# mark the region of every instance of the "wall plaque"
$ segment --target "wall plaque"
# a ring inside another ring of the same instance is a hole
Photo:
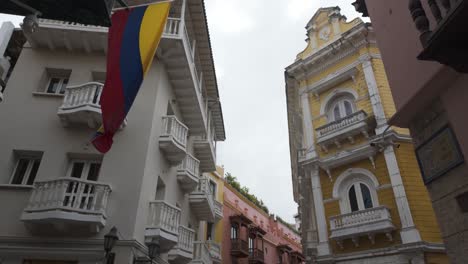
[[[452,130],[449,126],[445,126],[433,135],[416,149],[416,154],[424,182],[427,184],[433,180],[443,175],[464,162],[464,158],[461,152],[455,136]]]

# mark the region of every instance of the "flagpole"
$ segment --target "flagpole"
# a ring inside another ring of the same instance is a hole
[[[155,4],[166,3],[173,2],[176,0],[163,0],[165,1],[160,1],[156,2],[148,3],[137,5],[130,6],[126,7],[113,8],[112,11],[113,12],[120,10],[122,10],[132,8],[144,6],[147,6]]]

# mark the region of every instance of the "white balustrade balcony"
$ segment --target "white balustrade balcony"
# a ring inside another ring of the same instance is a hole
[[[338,120],[331,122],[316,129],[317,137],[317,143],[321,146],[324,151],[328,151],[328,147],[334,143],[339,149],[341,146],[341,142],[348,139],[350,143],[354,144],[354,137],[361,134],[368,138],[369,136],[368,132],[374,127],[375,123],[375,118],[369,117],[365,111],[361,110]]]
[[[221,248],[220,244],[217,243],[211,240],[210,240],[206,242],[209,249],[210,255],[213,262],[213,263],[220,264],[222,263]]]
[[[188,18],[204,15],[203,7],[199,3],[186,0],[175,0],[172,5],[171,14],[166,23],[158,50],[161,59],[164,63],[175,94],[177,101],[184,102],[179,109],[184,117],[185,123],[193,132],[199,134],[207,131],[207,110],[202,93],[205,84],[201,62],[207,59],[210,54],[198,52],[197,38],[205,39],[203,32],[206,27],[204,20],[187,21]],[[46,19],[39,19],[37,30],[33,32],[25,32],[25,37],[33,48],[45,48],[53,51],[62,50],[70,52],[107,53],[107,42],[108,28],[104,27]],[[209,77],[206,81],[212,81],[213,75],[209,69]],[[181,14],[183,9],[186,14]]]
[[[382,233],[386,235],[388,239],[392,240],[391,232],[396,228],[393,224],[390,212],[388,208],[384,206],[376,207],[336,216],[330,217],[330,231],[331,233],[330,238],[334,240],[342,247],[342,240],[351,238],[353,242],[357,247],[359,244],[359,237],[366,236],[370,239],[371,243],[374,243],[375,234]]]
[[[179,235],[177,244],[174,248],[169,251],[168,257],[171,263],[178,264],[186,264],[190,262],[193,258],[195,232],[195,230],[188,228],[184,226],[179,226]]]
[[[213,261],[207,243],[206,243],[202,241],[198,241],[194,242],[194,257],[192,263],[201,264],[213,264]]]
[[[194,191],[190,193],[189,198],[189,202],[193,211],[200,221],[208,221],[212,222],[215,220],[214,201],[213,196],[211,193],[209,185],[209,179],[205,178],[200,179],[197,187]]]
[[[95,233],[105,226],[106,220],[106,209],[109,195],[111,191],[111,187],[107,184],[97,182],[78,179],[69,177],[46,181],[36,182],[29,201],[20,219],[32,228],[30,230],[39,232],[52,230],[65,232],[69,233],[74,232],[91,232]]]
[[[188,153],[187,153],[185,157],[182,161],[177,168],[177,179],[181,187],[184,192],[192,192],[197,186],[199,182],[199,176],[200,174],[199,169],[200,163],[198,160]]]
[[[213,131],[209,133],[202,136],[193,136],[193,145],[196,158],[200,160],[200,168],[201,172],[211,172],[216,170],[216,143],[214,139],[214,133]]]
[[[70,86],[65,89],[65,92],[62,106],[58,110],[58,114],[64,126],[75,125],[86,125],[92,128],[96,128],[101,125],[102,121],[101,113],[100,98],[103,87],[103,83],[93,82],[83,84],[74,86]]]
[[[151,201],[149,204],[149,212],[148,219],[145,236],[145,240],[148,242],[155,240],[159,241],[160,248],[161,252],[167,252],[177,244],[179,233],[179,227],[181,211],[180,209],[167,203],[164,201],[156,200],[158,201]]]
[[[223,204],[219,202],[216,200],[214,200],[215,215],[215,219],[218,221],[222,219],[223,217]]]
[[[162,119],[162,133],[159,138],[159,147],[165,154],[166,159],[172,164],[177,164],[185,158],[186,154],[186,149],[188,133],[188,128],[174,116],[163,116]]]

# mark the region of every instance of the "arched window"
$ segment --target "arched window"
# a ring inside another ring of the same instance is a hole
[[[351,212],[368,209],[373,207],[373,202],[371,193],[369,187],[365,184],[361,182],[355,182],[357,183],[353,183],[349,189],[348,194],[349,207],[351,210]]]
[[[352,114],[355,110],[354,101],[354,97],[350,94],[346,94],[338,96],[329,103],[329,106],[327,112],[329,122],[335,121],[343,118],[347,116]]]
[[[350,168],[345,171],[337,178],[333,187],[333,197],[340,200],[340,209],[342,214],[349,213],[379,206],[379,201],[377,191],[379,184],[377,178],[368,170],[360,168]]]

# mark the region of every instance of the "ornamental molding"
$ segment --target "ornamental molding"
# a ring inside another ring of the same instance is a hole
[[[364,144],[354,148],[341,151],[333,155],[328,156],[323,158],[319,158],[316,156],[310,159],[302,159],[300,162],[300,166],[305,170],[316,170],[319,168],[323,169],[329,177],[330,181],[332,181],[332,169],[339,167],[343,165],[348,164],[365,159],[369,159],[372,165],[375,166],[375,162],[374,158],[378,153],[377,149],[369,144]]]
[[[321,99],[320,116],[326,116],[326,108],[330,101],[336,97],[337,95],[344,94],[351,94],[354,98],[356,102],[359,98],[359,96],[356,90],[351,88],[338,88],[336,89],[335,89],[330,93],[322,100]]]

